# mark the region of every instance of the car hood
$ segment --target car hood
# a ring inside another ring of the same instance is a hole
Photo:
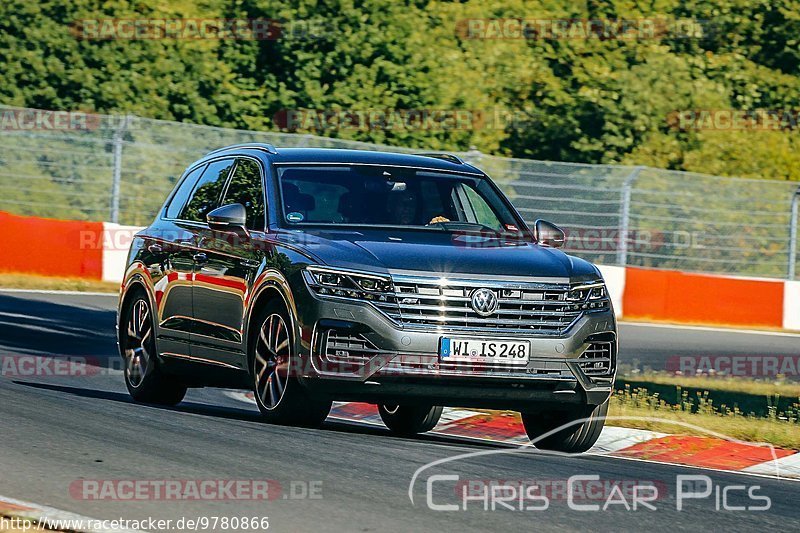
[[[367,231],[313,230],[301,232],[287,232],[279,235],[279,241],[297,243],[327,266],[367,271],[396,273],[400,271],[447,275],[460,274],[499,277],[559,278],[576,280],[597,279],[600,275],[598,270],[588,262],[568,255],[559,250],[528,242],[491,236],[432,231]]]

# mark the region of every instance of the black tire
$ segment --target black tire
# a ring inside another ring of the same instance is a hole
[[[330,413],[332,403],[330,399],[315,395],[300,383],[293,374],[298,357],[295,351],[294,337],[288,313],[280,301],[272,300],[257,313],[252,321],[253,327],[250,333],[249,354],[255,399],[264,420],[272,423],[308,427],[319,427]]]
[[[386,405],[380,404],[378,408],[380,416],[387,428],[394,433],[403,436],[410,436],[432,430],[438,423],[443,410],[443,406],[419,406],[397,405]]]
[[[565,411],[553,411],[545,413],[522,413],[522,420],[527,434],[536,448],[571,453],[581,453],[590,449],[598,439],[603,428],[608,409],[608,400],[599,406],[586,406],[582,408]],[[539,437],[562,426],[583,419],[587,419],[582,423],[577,423],[544,438]]]
[[[164,374],[159,367],[152,310],[148,299],[144,291],[138,290],[130,296],[120,315],[119,330],[120,351],[124,364],[124,379],[130,395],[136,402],[172,406],[176,405],[182,401],[187,391],[187,386],[174,377]]]

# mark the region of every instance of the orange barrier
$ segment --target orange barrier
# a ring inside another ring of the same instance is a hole
[[[43,275],[102,279],[103,257],[102,234],[104,225],[99,222],[67,221],[21,216],[0,212],[0,270],[8,272],[30,273]]]
[[[690,323],[714,323],[732,325],[783,327],[783,304],[784,282],[779,280],[774,281],[693,274],[674,271],[654,270],[627,267],[623,305],[625,318],[637,318]]]
[[[800,300],[800,282],[791,282],[729,277],[640,268],[605,267],[604,272],[617,312],[624,318],[672,322],[777,327],[796,327],[800,322],[797,311]],[[19,216],[0,212],[0,271],[119,281],[124,270],[127,253],[122,247],[107,236],[120,231],[120,226],[94,222],[68,221]],[[123,228],[131,234],[139,228]]]

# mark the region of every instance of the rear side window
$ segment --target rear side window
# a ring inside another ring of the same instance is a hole
[[[205,165],[200,165],[189,173],[183,180],[179,188],[176,192],[169,204],[166,214],[166,218],[174,219],[178,217],[186,204],[197,180],[205,168]]]
[[[207,214],[218,206],[221,193],[234,162],[232,158],[214,162],[208,165],[191,193],[191,197],[182,212],[180,218],[188,221],[205,222]]]
[[[265,225],[265,209],[263,184],[259,164],[249,159],[239,159],[231,179],[222,205],[238,203],[245,207],[247,215],[246,226],[250,229],[263,232]]]

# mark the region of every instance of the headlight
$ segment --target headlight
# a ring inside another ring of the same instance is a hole
[[[318,295],[351,298],[372,301],[389,302],[393,296],[394,287],[390,277],[315,266],[308,266],[304,272],[305,279],[309,287]]]
[[[605,286],[603,282],[590,283],[578,285],[571,288],[567,295],[567,301],[571,303],[568,307],[572,310],[591,310],[604,309],[608,307],[608,300]]]

